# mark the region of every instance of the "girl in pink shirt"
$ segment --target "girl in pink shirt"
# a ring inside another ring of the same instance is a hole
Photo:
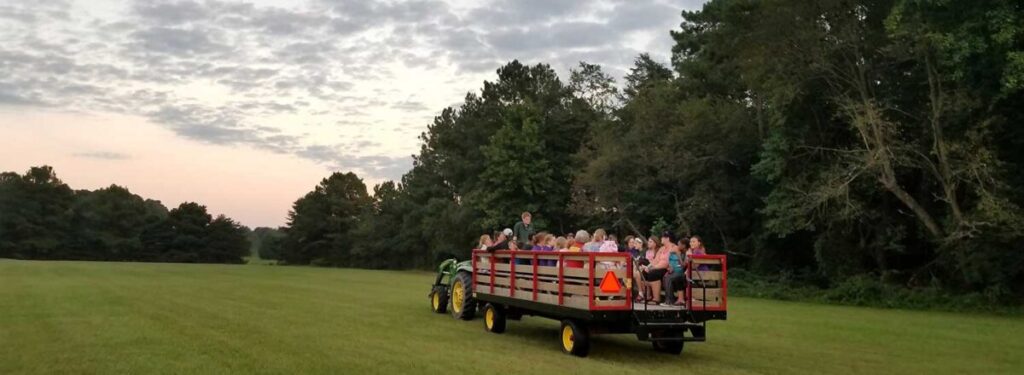
[[[644,302],[650,302],[657,304],[661,304],[661,294],[662,280],[669,269],[669,253],[675,249],[674,240],[674,235],[670,232],[666,231],[661,236],[662,245],[656,254],[650,265],[641,267],[641,276],[651,288],[651,297]]]

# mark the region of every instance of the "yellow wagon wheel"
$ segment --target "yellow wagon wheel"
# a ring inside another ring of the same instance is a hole
[[[579,322],[572,320],[563,320],[561,328],[561,340],[563,352],[576,356],[583,357],[587,356],[589,349],[589,331]]]
[[[487,304],[484,309],[484,324],[486,331],[494,333],[502,333],[505,331],[507,322],[505,310],[503,306],[491,304]]]

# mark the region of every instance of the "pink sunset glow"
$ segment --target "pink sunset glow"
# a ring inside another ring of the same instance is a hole
[[[0,126],[0,170],[22,172],[33,166],[52,165],[62,180],[77,189],[96,189],[115,184],[127,187],[134,193],[147,198],[159,200],[171,209],[184,201],[194,201],[208,206],[212,214],[224,214],[250,226],[278,226],[284,224],[288,208],[293,201],[312,189],[329,172],[317,163],[290,155],[268,152],[247,147],[223,147],[186,140],[141,118],[127,116],[15,111],[0,112],[5,121]]]

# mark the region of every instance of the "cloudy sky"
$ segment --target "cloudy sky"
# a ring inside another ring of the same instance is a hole
[[[211,1],[0,0],[0,171],[23,171],[34,165],[51,164],[72,187],[94,189],[115,183],[170,206],[193,200],[251,226],[283,225],[289,205],[332,171],[355,171],[370,185],[398,177],[411,167],[411,155],[418,151],[418,136],[442,108],[460,103],[467,92],[479,89],[505,61],[549,62],[562,76],[580,60],[598,64],[620,78],[635,56],[644,51],[667,63],[672,42],[668,31],[678,28],[681,10],[699,8],[701,0],[608,0],[598,1],[512,0],[475,1],[453,0],[373,1],[369,0]]]

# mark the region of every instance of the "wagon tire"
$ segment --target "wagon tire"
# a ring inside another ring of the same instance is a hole
[[[668,354],[677,355],[681,354],[684,346],[684,341],[680,340],[681,341],[652,341],[652,345],[655,351]]]
[[[589,337],[589,332],[583,324],[574,320],[563,320],[561,326],[560,335],[561,346],[564,353],[570,354],[579,357],[586,357],[589,351],[590,346]]]
[[[506,311],[502,306],[489,303],[483,308],[484,320],[484,327],[489,332],[499,334],[505,332],[507,321]]]
[[[705,338],[706,336],[706,327],[702,326],[698,327],[694,326],[696,327],[690,327],[690,331],[693,337],[698,338]]]

